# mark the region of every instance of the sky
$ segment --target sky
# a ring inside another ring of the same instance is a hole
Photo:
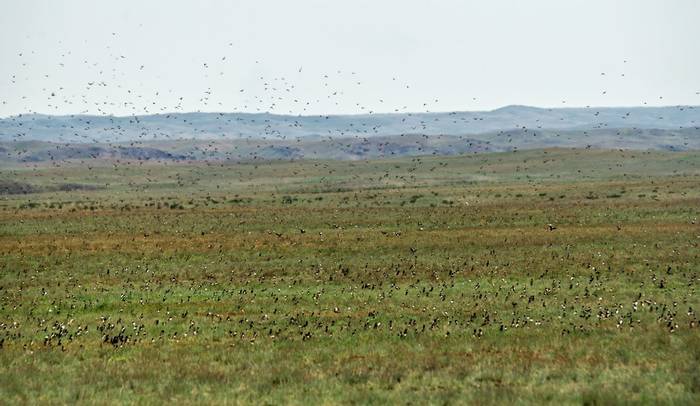
[[[129,1],[0,1],[0,117],[27,113],[68,114],[82,113],[124,115],[193,111],[268,112],[283,114],[340,114],[433,111],[486,110],[514,104],[550,107],[669,105],[700,105],[700,23],[700,0],[606,0],[362,1],[183,1],[171,0]]]

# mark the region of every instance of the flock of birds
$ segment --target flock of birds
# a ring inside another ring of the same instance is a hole
[[[634,299],[597,297],[609,288],[612,273],[635,284],[639,276],[600,271],[588,263],[585,273],[569,276],[544,270],[523,281],[507,277],[503,267],[494,269],[494,260],[426,273],[418,268],[415,258],[422,253],[413,246],[407,254],[411,259],[379,272],[339,265],[337,270],[314,269],[312,278],[251,275],[226,279],[219,273],[182,281],[177,271],[171,274],[149,272],[148,265],[105,271],[105,275],[44,279],[51,282],[39,287],[28,281],[12,292],[0,285],[0,348],[11,343],[30,349],[45,347],[65,349],[90,342],[116,348],[145,343],[188,340],[226,340],[251,344],[265,340],[305,341],[370,334],[405,338],[502,335],[521,330],[548,330],[563,334],[586,334],[595,329],[626,330],[661,324],[670,334],[680,329],[700,327],[697,311],[669,301],[661,294],[671,286],[688,284],[695,276],[683,270],[650,271]],[[312,110],[322,100],[302,98],[303,91],[290,76],[258,76],[254,87],[235,90],[251,95],[239,110],[266,113],[261,115],[214,114],[205,125],[196,121],[197,116],[184,114],[185,96],[177,96],[175,105],[157,104],[160,92],[146,95],[118,83],[119,70],[128,56],[114,53],[111,69],[86,60],[82,63],[98,71],[97,77],[86,79],[82,93],[73,95],[62,87],[44,88],[48,110],[62,111],[66,106],[87,106],[100,114],[53,118],[48,116],[12,117],[3,121],[15,130],[1,140],[16,143],[12,150],[5,142],[0,152],[8,157],[26,157],[31,153],[34,122],[60,122],[56,134],[65,134],[69,142],[57,135],[47,156],[54,166],[82,164],[88,172],[93,170],[92,160],[108,160],[116,168],[130,161],[150,161],[160,165],[172,160],[220,164],[256,160],[264,150],[281,145],[284,151],[309,139],[329,150],[358,147],[387,132],[373,107],[356,102],[354,108],[363,115],[343,121],[337,126],[309,137],[288,135],[303,131],[311,119],[319,125],[339,118],[330,115],[294,116]],[[434,129],[445,122],[466,128],[484,119],[454,112],[431,116],[431,111],[439,108],[439,97],[422,102],[423,115],[402,115],[400,126],[405,130],[396,137],[415,136],[416,155],[425,151],[421,140],[449,139],[453,143],[468,143],[467,151],[479,152],[490,149],[469,135],[455,133],[453,138]],[[357,72],[340,71],[320,77],[325,99],[340,107],[347,92],[332,85],[334,76],[360,89],[365,85]],[[507,124],[515,129],[496,131],[493,137],[505,137],[510,144],[519,133],[534,138],[547,129],[537,122],[532,125]],[[173,149],[161,156],[154,151],[159,142],[177,143],[198,138],[191,153],[180,154]],[[127,97],[124,101],[110,100],[99,102],[90,94],[115,85]],[[215,89],[205,89],[197,103],[206,109],[227,107],[214,99]],[[221,56],[219,63],[202,62],[203,75],[225,75],[222,65],[227,56]],[[279,111],[281,104],[299,106],[274,123],[267,113]],[[115,295],[119,291],[118,308],[103,308],[100,295]],[[130,108],[132,116],[118,118],[110,116],[110,108]],[[469,274],[485,276],[493,282],[489,286],[470,279]],[[409,111],[408,105],[382,108],[394,114]],[[371,146],[383,150],[396,141],[387,139]],[[157,125],[143,125],[150,114],[159,114]],[[386,302],[401,309],[403,313],[382,311]],[[34,278],[31,272],[17,272],[16,278]],[[253,146],[242,155],[235,151],[244,144]],[[392,77],[399,88],[410,89],[410,85]],[[589,111],[592,122],[601,113],[593,107]],[[178,137],[170,131],[170,123],[177,123]],[[699,130],[693,121],[689,127],[676,130]],[[11,84],[18,84],[20,73],[11,77]],[[558,227],[548,223],[547,230],[555,233]],[[25,315],[23,319],[11,316],[21,310]],[[94,144],[79,150],[76,144]],[[103,281],[111,281],[111,288],[103,287]],[[304,158],[292,153],[286,159]],[[225,140],[241,141],[226,145]],[[678,111],[691,108],[679,106]]]
[[[125,86],[125,77],[143,75],[149,68],[116,49],[116,45],[107,47],[109,54],[108,62],[79,60],[69,51],[63,52],[59,65],[48,69],[85,69],[89,72],[81,89],[57,86],[50,71],[41,78],[48,112],[83,109],[78,115],[60,116],[36,114],[32,111],[0,120],[0,159],[26,163],[50,162],[56,166],[96,161],[149,161],[161,164],[173,161],[190,161],[226,163],[271,159],[360,159],[412,155],[446,155],[554,146],[598,147],[608,138],[617,140],[612,145],[623,147],[645,130],[657,128],[669,130],[670,141],[664,140],[660,147],[693,148],[698,143],[696,135],[699,128],[694,106],[676,106],[667,114],[678,116],[687,113],[680,126],[668,125],[669,117],[655,117],[642,128],[637,128],[632,110],[608,112],[592,107],[584,108],[575,118],[586,122],[571,123],[567,132],[567,115],[550,109],[537,112],[531,117],[521,117],[506,109],[497,117],[489,119],[487,112],[468,112],[432,113],[442,110],[439,97],[432,97],[414,105],[388,106],[389,97],[377,96],[376,106],[351,100],[359,95],[374,94],[358,72],[340,69],[322,74],[313,80],[318,86],[308,86],[308,78],[302,80],[303,67],[288,75],[258,75],[248,87],[236,89],[206,88],[196,100],[189,101],[173,89],[150,91]],[[8,94],[22,94],[22,89],[33,80],[22,72],[36,56],[34,51],[20,51],[16,74],[11,75]],[[226,52],[209,61],[201,61],[199,68],[204,78],[228,76],[234,54]],[[355,116],[314,115],[309,112],[328,105],[361,113]],[[223,101],[231,91],[248,97],[241,105],[227,106]],[[187,113],[184,107],[196,105],[203,109],[247,113]],[[413,86],[396,75],[386,79],[404,91],[409,91]],[[131,112],[125,117],[112,117],[110,110]],[[479,102],[475,96],[465,96],[472,103]],[[324,89],[315,96],[310,88]],[[625,71],[614,74],[622,80],[625,76]],[[37,146],[37,140],[47,141],[47,145]],[[118,90],[114,93],[102,92],[106,88]],[[377,110],[398,115],[378,114]],[[600,72],[601,78],[612,73]]]
[[[42,347],[66,350],[96,343],[116,348],[140,344],[188,340],[229,340],[233,343],[253,344],[263,341],[305,341],[370,334],[403,339],[423,336],[480,338],[486,335],[508,335],[521,330],[555,332],[560,335],[587,334],[599,329],[611,332],[641,330],[662,326],[667,332],[700,327],[698,315],[692,307],[682,307],[676,300],[668,301],[669,285],[693,283],[694,273],[669,268],[661,272],[649,271],[640,285],[634,272],[625,272],[629,284],[638,284],[638,293],[626,300],[612,300],[606,292],[609,285],[620,281],[613,269],[602,270],[590,265],[587,274],[557,276],[545,271],[519,281],[487,262],[477,267],[448,269],[427,273],[412,265],[395,264],[392,268],[379,272],[368,272],[341,265],[334,271],[315,268],[315,283],[309,283],[300,275],[267,277],[251,273],[248,278],[224,280],[215,275],[183,281],[174,273],[168,279],[149,270],[147,265],[108,271],[102,277],[123,280],[111,289],[84,285],[79,275],[55,281],[53,286],[33,287],[3,293],[2,313],[11,314],[26,306],[24,320],[14,317],[0,321],[0,346],[11,344],[34,350]],[[103,290],[102,296],[119,295],[119,300],[105,309],[96,290]],[[469,275],[486,277],[473,280]]]

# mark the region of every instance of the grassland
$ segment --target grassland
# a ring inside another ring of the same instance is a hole
[[[124,161],[5,167],[0,170],[0,181],[30,185],[36,193],[0,196],[0,403],[265,403],[587,403],[700,403],[700,297],[700,153],[546,150],[464,156],[345,162],[328,161],[162,164]]]

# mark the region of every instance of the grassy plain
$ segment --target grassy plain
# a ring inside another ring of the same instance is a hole
[[[374,161],[328,161],[166,164],[135,162],[92,162],[0,168],[0,181],[24,182],[47,192],[0,196],[0,402],[39,403],[294,403],[587,403],[700,403],[700,297],[700,152],[542,150],[452,157],[429,157]],[[55,184],[84,185],[90,188],[58,191]]]

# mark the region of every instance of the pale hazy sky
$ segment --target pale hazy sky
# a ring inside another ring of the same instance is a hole
[[[125,115],[177,111],[265,111],[300,114],[418,111],[484,110],[511,104],[547,106],[700,104],[700,0],[620,0],[346,1],[53,1],[3,0],[0,5],[0,116],[31,112],[63,114],[87,112]]]

